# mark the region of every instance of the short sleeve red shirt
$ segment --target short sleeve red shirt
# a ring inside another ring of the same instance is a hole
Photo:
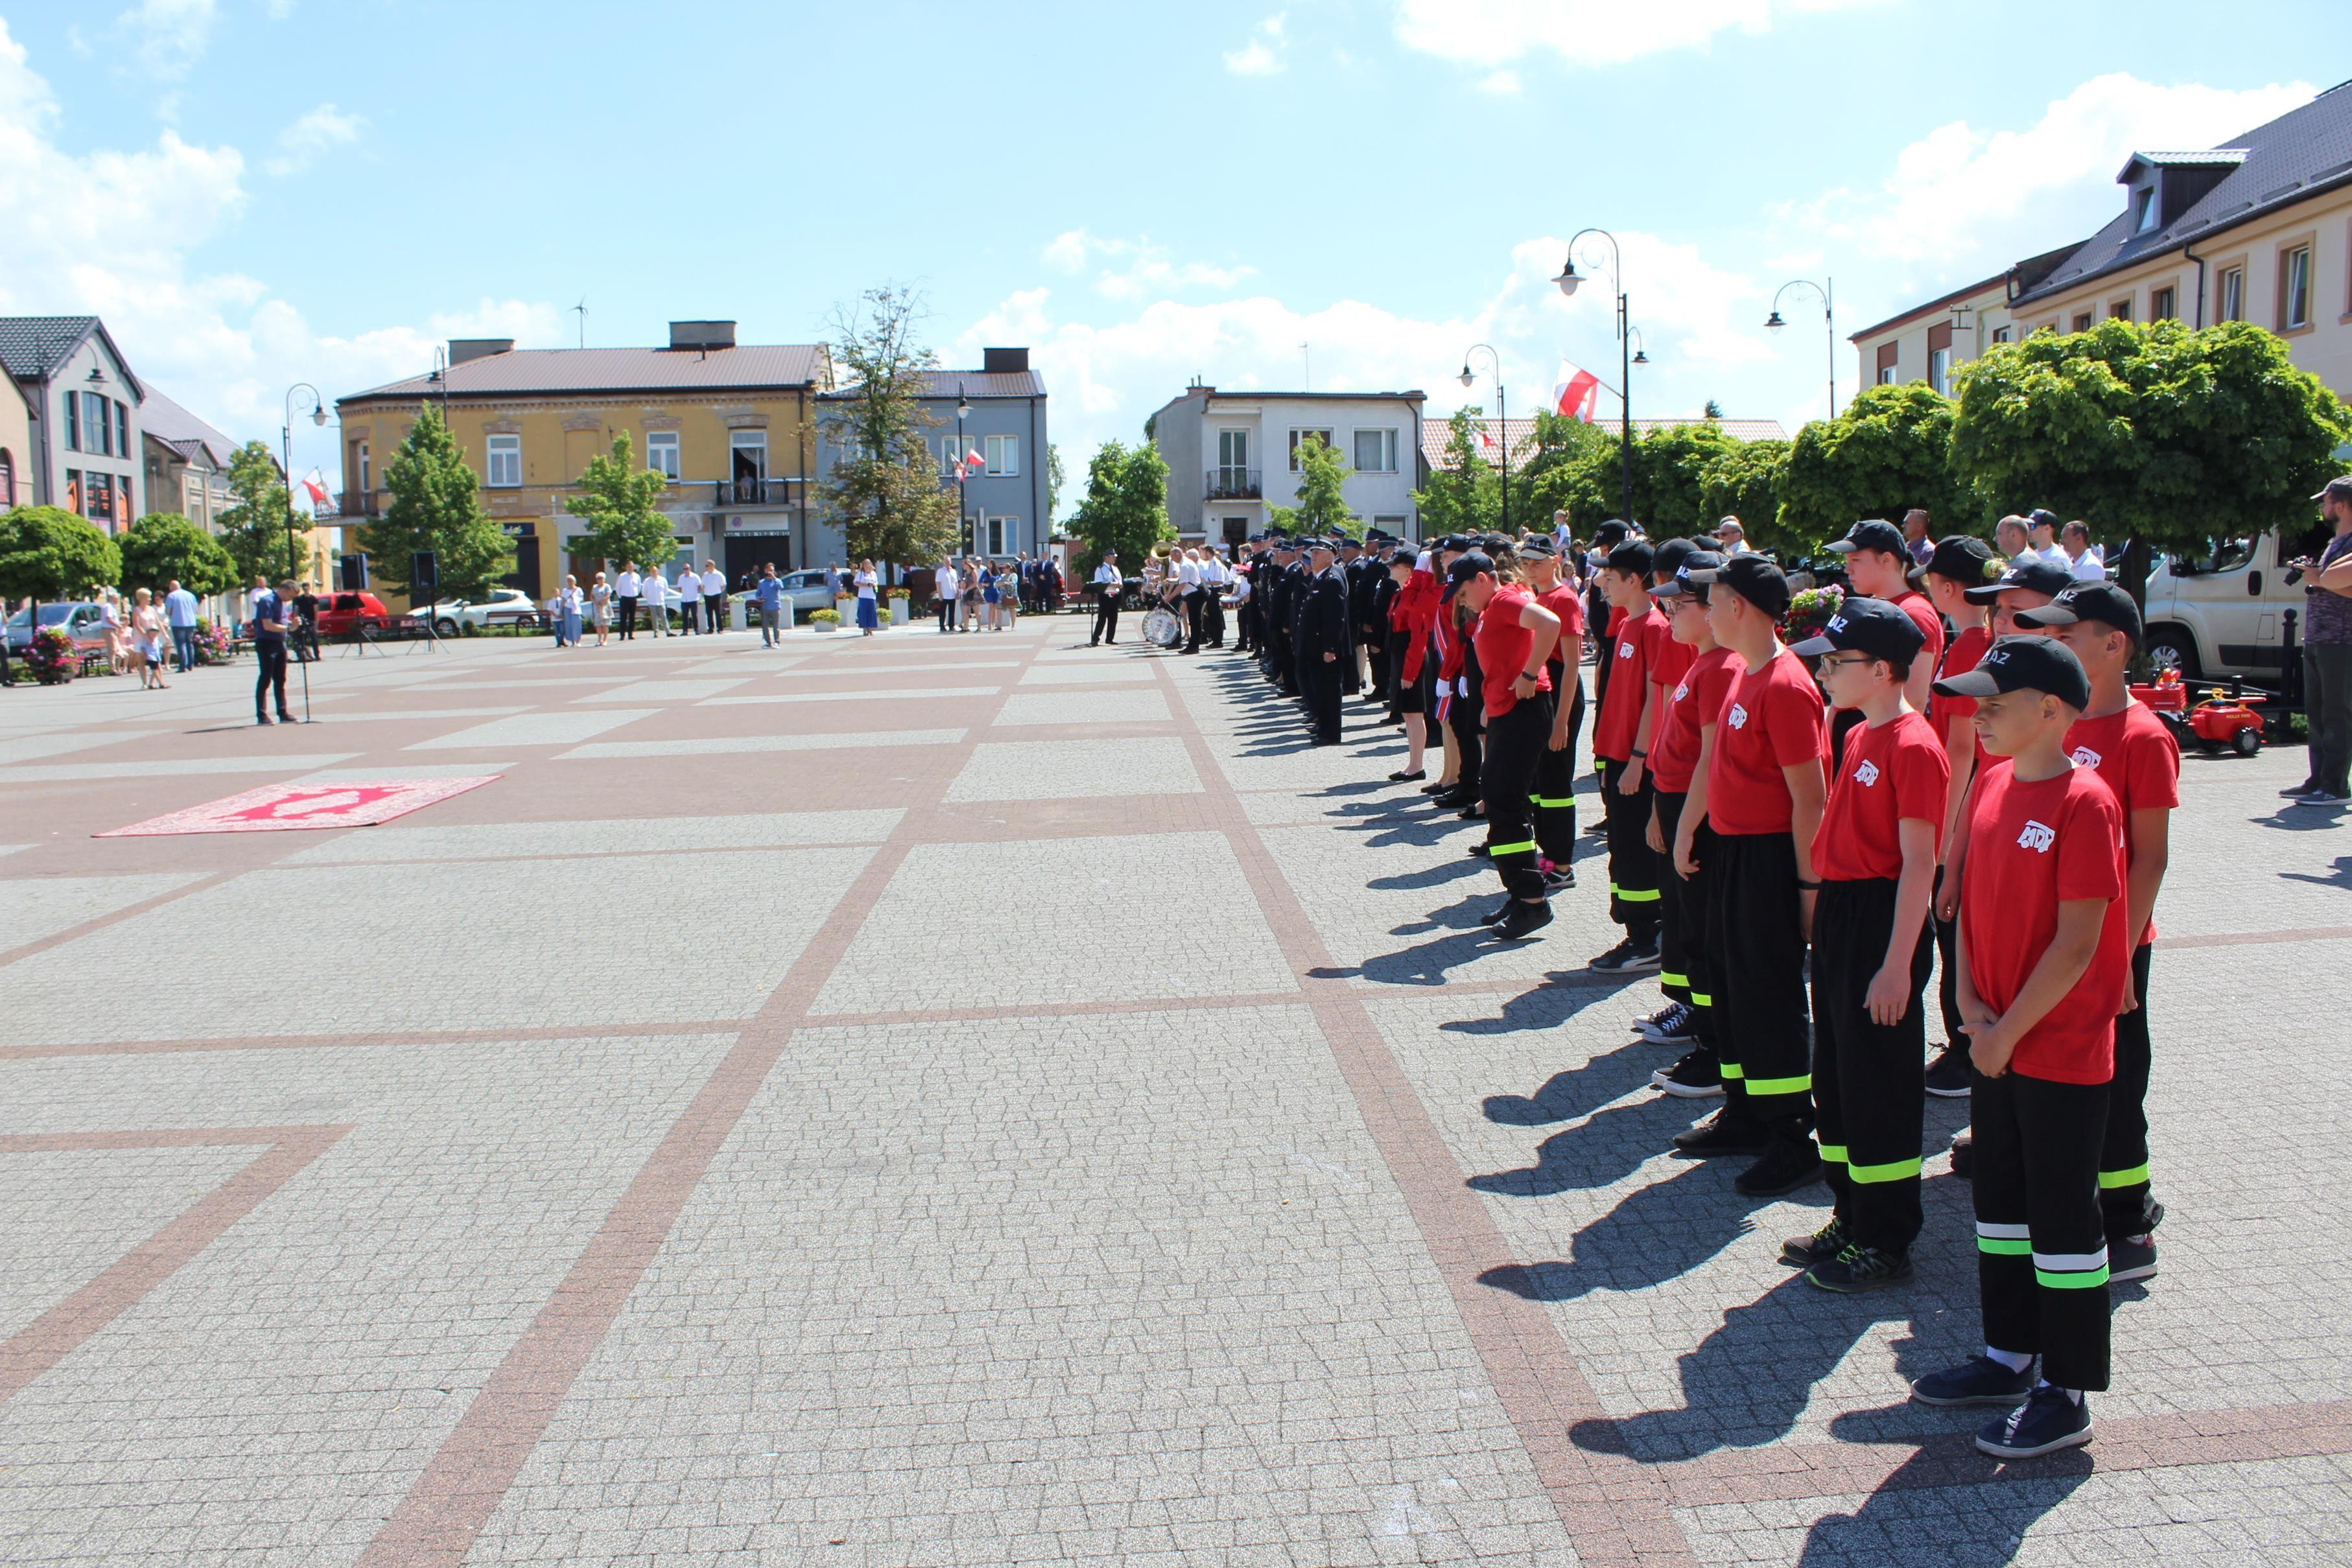
[[[1515,682],[1525,672],[1535,634],[1520,623],[1521,613],[1533,601],[1525,590],[1514,584],[1498,589],[1478,618],[1474,638],[1476,659],[1482,674],[1485,710],[1489,718],[1507,714],[1516,705]],[[1539,691],[1550,690],[1549,668],[1538,668],[1537,685]]]
[[[2134,698],[2115,714],[2078,719],[2068,730],[2065,745],[2077,767],[2094,769],[2116,799],[2125,842],[2126,869],[2132,859],[2130,823],[2135,810],[2178,808],[2179,758],[2178,744],[2168,728],[2146,706]],[[2153,920],[2134,939],[2134,946],[2152,942],[2156,934]]]
[[[1946,640],[1942,620],[1927,596],[1915,590],[1907,591],[1891,602],[1904,611],[1919,625],[1925,639],[1921,653],[1932,663],[1943,653]]]
[[[1839,774],[1829,783],[1826,807],[1811,849],[1815,873],[1823,880],[1853,881],[1898,878],[1903,869],[1898,821],[1907,818],[1932,823],[1938,850],[1949,774],[1949,761],[1926,717],[1906,708],[1884,726],[1859,725],[1847,734]]]
[[[1954,677],[1974,669],[1992,642],[1989,629],[1979,623],[1960,629],[1936,665],[1936,677],[1940,680]],[[1976,708],[1976,699],[1931,694],[1927,718],[1939,741],[1948,734],[1951,719],[1971,717]]]
[[[1673,637],[1670,620],[1662,613],[1654,617],[1657,623],[1647,664],[1647,677],[1650,683],[1671,692],[1692,665],[1696,650],[1690,644],[1680,643]]]
[[[1707,816],[1718,834],[1759,834],[1790,831],[1794,810],[1782,768],[1826,755],[1828,734],[1822,695],[1804,662],[1783,646],[1760,670],[1741,673],[1729,687],[1718,720],[1707,786]]]
[[[2007,758],[1990,761],[1975,786],[1959,915],[1970,980],[1984,1004],[1999,1016],[2013,1005],[2054,936],[2060,903],[2100,898],[2108,904],[2096,950],[2083,977],[2017,1045],[2011,1070],[2030,1077],[2070,1083],[2103,1083],[2113,1077],[2114,1022],[2122,1000],[2130,957],[2124,933],[2125,872],[2120,814],[2114,796],[2092,768],[2078,767],[2048,780],[2015,781]]]
[[[1611,662],[1607,686],[1594,729],[1594,756],[1620,762],[1629,760],[1639,728],[1641,714],[1648,695],[1647,661],[1654,645],[1652,626],[1664,630],[1664,621],[1652,609],[1633,617],[1621,611],[1612,616],[1611,635],[1600,652],[1601,657]]]
[[[1671,793],[1686,792],[1694,778],[1701,747],[1703,727],[1721,712],[1725,694],[1742,669],[1738,657],[1728,649],[1717,647],[1696,653],[1689,667],[1673,687],[1666,692],[1663,716],[1652,743],[1649,769],[1656,789]]]
[[[1582,637],[1585,622],[1585,612],[1582,600],[1572,583],[1564,580],[1553,589],[1536,597],[1536,601],[1555,615],[1561,623],[1560,641],[1554,653],[1554,663],[1561,662],[1565,653],[1575,649],[1577,641]]]

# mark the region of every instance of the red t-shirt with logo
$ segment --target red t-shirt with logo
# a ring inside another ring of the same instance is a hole
[[[1653,685],[1664,688],[1660,695],[1662,708],[1666,695],[1671,693],[1692,665],[1696,653],[1694,646],[1675,640],[1672,634],[1670,619],[1662,614],[1655,617],[1658,626],[1648,662],[1648,680]],[[1655,747],[1654,732],[1651,747]]]
[[[1890,602],[1905,611],[1919,626],[1925,637],[1921,655],[1933,662],[1942,653],[1946,641],[1942,619],[1927,596],[1915,590],[1907,590]]]
[[[1993,641],[1988,628],[1979,623],[1961,628],[1936,664],[1936,679],[1953,678],[1974,669]],[[1939,693],[1931,693],[1927,715],[1928,722],[1940,741],[1948,732],[1951,719],[1971,717],[1978,706],[1974,698],[1948,696]]]
[[[1730,685],[1720,711],[1708,781],[1706,814],[1717,834],[1757,834],[1790,831],[1794,810],[1782,768],[1826,755],[1828,732],[1821,693],[1803,660],[1781,646],[1760,670],[1742,672]]]
[[[1695,776],[1703,737],[1702,727],[1721,712],[1725,695],[1742,669],[1737,654],[1720,646],[1698,653],[1687,644],[1676,644],[1695,653],[1688,669],[1664,696],[1664,710],[1650,748],[1649,769],[1656,789],[1672,793],[1686,792]]]
[[[1610,673],[1594,733],[1594,756],[1622,763],[1630,758],[1638,734],[1642,711],[1647,696],[1647,666],[1658,633],[1666,631],[1665,621],[1652,609],[1635,617],[1621,611],[1612,615],[1610,637],[1599,653],[1610,663]]]
[[[1524,589],[1515,584],[1499,588],[1480,614],[1474,636],[1475,656],[1482,674],[1486,715],[1490,718],[1508,713],[1516,705],[1515,682],[1527,669],[1527,660],[1534,643],[1534,633],[1520,623],[1520,615],[1533,601]],[[1549,667],[1538,667],[1537,674],[1538,691],[1550,690]]]
[[[2132,859],[2130,823],[2134,810],[2178,808],[2179,754],[2174,736],[2148,707],[2134,698],[2114,715],[2079,718],[2069,729],[2064,743],[2077,767],[2093,768],[2116,799],[2122,824],[2127,870]],[[2157,936],[2152,917],[2146,930],[2135,936],[2134,946],[2151,942]]]
[[[1829,784],[1826,807],[1811,849],[1815,874],[1825,881],[1895,880],[1903,871],[1898,821],[1907,818],[1930,822],[1939,847],[1949,772],[1949,761],[1927,718],[1907,707],[1885,725],[1860,724],[1847,733],[1840,772]]]
[[[1547,664],[1552,677],[1552,690],[1565,694],[1570,674],[1570,662],[1579,656],[1585,615],[1582,601],[1572,583],[1563,579],[1555,588],[1537,596],[1535,601],[1560,621],[1559,637]]]
[[[2092,768],[2077,767],[2045,781],[2018,782],[2007,758],[1995,758],[1976,779],[1959,915],[1970,980],[1983,1003],[1998,1017],[2013,1004],[2055,936],[2058,904],[2074,900],[2105,899],[2108,906],[2095,955],[2080,981],[2019,1042],[2010,1067],[2026,1076],[2062,1082],[2098,1084],[2113,1078],[2114,1021],[2123,997],[2131,956],[2125,940],[2125,873],[2120,813],[2113,794]]]

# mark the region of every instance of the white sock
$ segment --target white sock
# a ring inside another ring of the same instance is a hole
[[[1987,1345],[1983,1353],[1986,1357],[2002,1365],[2013,1373],[2024,1372],[2032,1364],[2034,1356],[2029,1353],[2013,1353],[2004,1351]]]
[[[2056,1390],[2064,1395],[2079,1406],[2084,1401],[2084,1391],[2060,1387]],[[2056,1387],[2044,1379],[2039,1382],[2036,1389]]]

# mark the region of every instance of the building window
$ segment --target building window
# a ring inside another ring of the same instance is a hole
[[[987,520],[988,555],[998,556],[1019,553],[1019,517],[1011,516],[990,516]]]
[[[2130,297],[2110,302],[2110,319],[2129,322],[2133,319],[2134,301]]]
[[[1013,435],[992,435],[984,437],[985,474],[995,476],[1017,476],[1019,470],[1019,437]]]
[[[1991,340],[1996,343],[2008,343],[2013,341],[2013,327],[2005,325],[1993,329]]]
[[[1397,432],[1392,428],[1354,431],[1354,466],[1358,472],[1379,473],[1394,473],[1397,465]]]
[[[2073,319],[2073,330],[2076,332],[2084,332],[2091,329],[2094,319],[2093,314],[2088,311],[2075,313]]]
[[[2232,267],[2219,273],[2217,287],[2217,320],[2221,321],[2238,321],[2243,319],[2243,267]]]
[[[2167,286],[2152,290],[2149,315],[2150,321],[2177,319],[2177,294],[2174,287]]]
[[[2159,211],[2156,199],[2157,193],[2154,186],[2142,189],[2137,194],[2134,229],[2136,234],[2147,234],[2157,229]]]
[[[0,449],[0,507],[13,507],[16,504],[14,458],[6,449]]]
[[[518,487],[523,483],[519,434],[494,434],[488,437],[486,486],[491,487]]]
[[[63,394],[64,444],[68,450],[78,451],[81,449],[79,412],[80,408],[79,392],[69,390]]]
[[[118,400],[114,404],[116,434],[116,450],[118,455],[127,459],[133,456],[129,428],[128,407]]]
[[[1878,384],[1895,384],[1899,375],[1899,340],[1880,344],[1876,350],[1876,381]]]
[[[646,437],[646,467],[674,482],[681,477],[680,434],[676,432],[650,432]]]
[[[2280,322],[2282,330],[2297,329],[2310,325],[2310,277],[2311,247],[2305,245],[2284,252],[2281,257]]]
[[[80,470],[68,469],[66,475],[65,509],[79,515],[84,512],[81,476]]]
[[[360,492],[363,496],[372,489],[372,462],[370,443],[362,442],[357,444],[356,468],[358,476]]]
[[[1289,431],[1288,454],[1289,467],[1292,472],[1299,471],[1298,448],[1302,439],[1315,440],[1328,447],[1333,444],[1334,433],[1329,429],[1302,429],[1295,428]]]
[[[1946,346],[1930,350],[1928,357],[1928,379],[1935,391],[1940,395],[1950,396],[1950,379],[1951,350]]]

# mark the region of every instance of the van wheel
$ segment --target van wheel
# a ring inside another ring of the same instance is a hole
[[[2199,664],[2193,641],[2181,627],[2166,625],[2150,629],[2146,652],[2153,670],[2158,675],[2168,670],[2177,671],[2183,683],[2193,683],[2199,676]]]

